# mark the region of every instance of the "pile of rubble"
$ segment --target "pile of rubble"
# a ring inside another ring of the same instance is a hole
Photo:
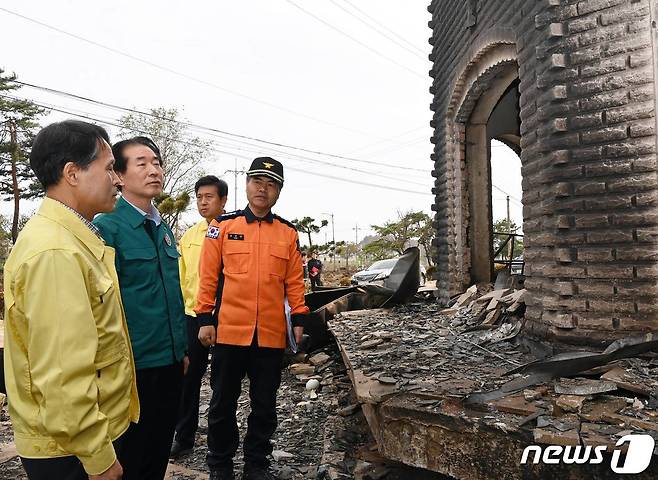
[[[445,308],[432,303],[405,304],[394,308],[343,312],[331,321],[330,327],[335,336],[380,451],[387,457],[461,478],[489,478],[493,475],[520,475],[520,457],[525,446],[536,444],[572,446],[604,445],[610,453],[620,438],[629,433],[645,433],[658,439],[658,350],[658,338],[651,335],[616,342],[603,352],[580,351],[556,353],[550,345],[537,343],[518,334],[522,330],[525,290],[501,289],[489,291],[472,287]],[[523,469],[528,478],[552,478],[540,464],[531,475]],[[645,474],[656,475],[658,461]],[[498,451],[496,455],[486,454],[491,449]]]
[[[362,384],[370,382],[368,394],[364,400],[376,402],[396,392],[414,392],[436,395],[466,395],[475,389],[496,388],[506,381],[500,376],[507,370],[533,359],[512,343],[504,341],[514,337],[520,327],[518,320],[503,323],[499,315],[498,324],[485,324],[485,328],[474,328],[484,324],[477,322],[493,297],[479,302],[473,301],[470,306],[456,309],[452,316],[444,315],[445,311],[435,304],[412,304],[402,305],[390,310],[382,309],[345,312],[332,321],[331,328],[337,339],[355,382]]]
[[[501,318],[501,314],[510,315],[523,315],[525,305],[524,298],[526,294],[526,289],[516,290],[507,288],[495,290],[490,292],[479,295],[477,285],[473,285],[451,303],[450,307],[439,312],[440,315],[455,315],[465,310],[470,313],[475,323],[481,323],[485,325],[495,325]]]

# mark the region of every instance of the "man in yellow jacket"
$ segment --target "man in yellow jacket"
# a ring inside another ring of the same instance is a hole
[[[70,120],[47,126],[36,136],[30,155],[30,166],[47,193],[38,211],[24,227],[4,267],[5,321],[4,363],[10,414],[18,453],[30,480],[119,480],[124,472],[117,458],[121,436],[139,416],[133,357],[114,264],[114,250],[106,246],[91,221],[96,214],[113,210],[120,181],[113,171],[114,160],[106,131],[95,125]]]
[[[202,245],[210,222],[223,213],[228,197],[228,186],[226,182],[212,175],[200,177],[194,186],[198,212],[204,218],[185,232],[180,241],[180,252],[179,265],[181,288],[184,300],[187,329],[189,366],[183,381],[183,391],[175,437],[170,456],[176,458],[192,451],[198,426],[199,407],[201,382],[208,364],[209,347],[201,344],[198,338],[199,326],[194,310],[199,283],[198,271]]]

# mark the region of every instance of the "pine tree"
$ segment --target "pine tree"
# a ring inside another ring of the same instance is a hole
[[[315,224],[315,219],[311,217],[307,216],[300,219],[293,219],[291,223],[295,226],[298,231],[307,235],[309,243],[309,249],[314,249],[311,236],[312,233],[318,233],[324,227],[328,225],[328,220],[322,220],[319,225]]]
[[[0,196],[7,201],[13,201],[14,206],[11,231],[12,242],[15,243],[19,230],[20,208],[20,200],[37,197],[43,194],[43,190],[30,168],[28,160],[32,142],[38,127],[37,118],[44,113],[43,109],[26,100],[13,96],[21,86],[13,81],[17,80],[15,74],[5,76],[4,71],[0,68]]]

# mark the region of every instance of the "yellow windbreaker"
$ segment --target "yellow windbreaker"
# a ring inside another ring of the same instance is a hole
[[[191,227],[184,233],[179,242],[181,255],[179,259],[179,268],[181,287],[185,308],[185,314],[189,316],[196,317],[194,310],[199,283],[199,261],[204,239],[208,229],[208,222],[204,219]]]
[[[139,416],[139,403],[136,389],[134,364],[114,261],[114,249],[106,246],[74,213],[58,202],[45,198],[37,214],[25,225],[4,267],[5,326],[4,364],[10,412],[18,454],[27,458],[48,458],[73,455],[79,458],[88,474],[99,474],[108,469],[117,458],[112,444]]]

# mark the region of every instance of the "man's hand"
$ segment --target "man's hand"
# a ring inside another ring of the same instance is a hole
[[[189,368],[190,362],[189,356],[187,355],[185,355],[183,359],[184,376],[185,375],[186,375]]]
[[[204,326],[200,328],[198,336],[200,343],[204,346],[208,347],[214,344],[216,340],[216,331],[215,327],[211,325],[212,326]]]
[[[303,335],[304,330],[304,326],[295,326],[297,327],[293,327],[293,330],[295,338],[296,344],[298,345],[301,343]]]
[[[99,475],[89,475],[89,480],[121,480],[123,477],[123,470],[118,460],[114,460],[116,461],[111,465],[109,469]]]

